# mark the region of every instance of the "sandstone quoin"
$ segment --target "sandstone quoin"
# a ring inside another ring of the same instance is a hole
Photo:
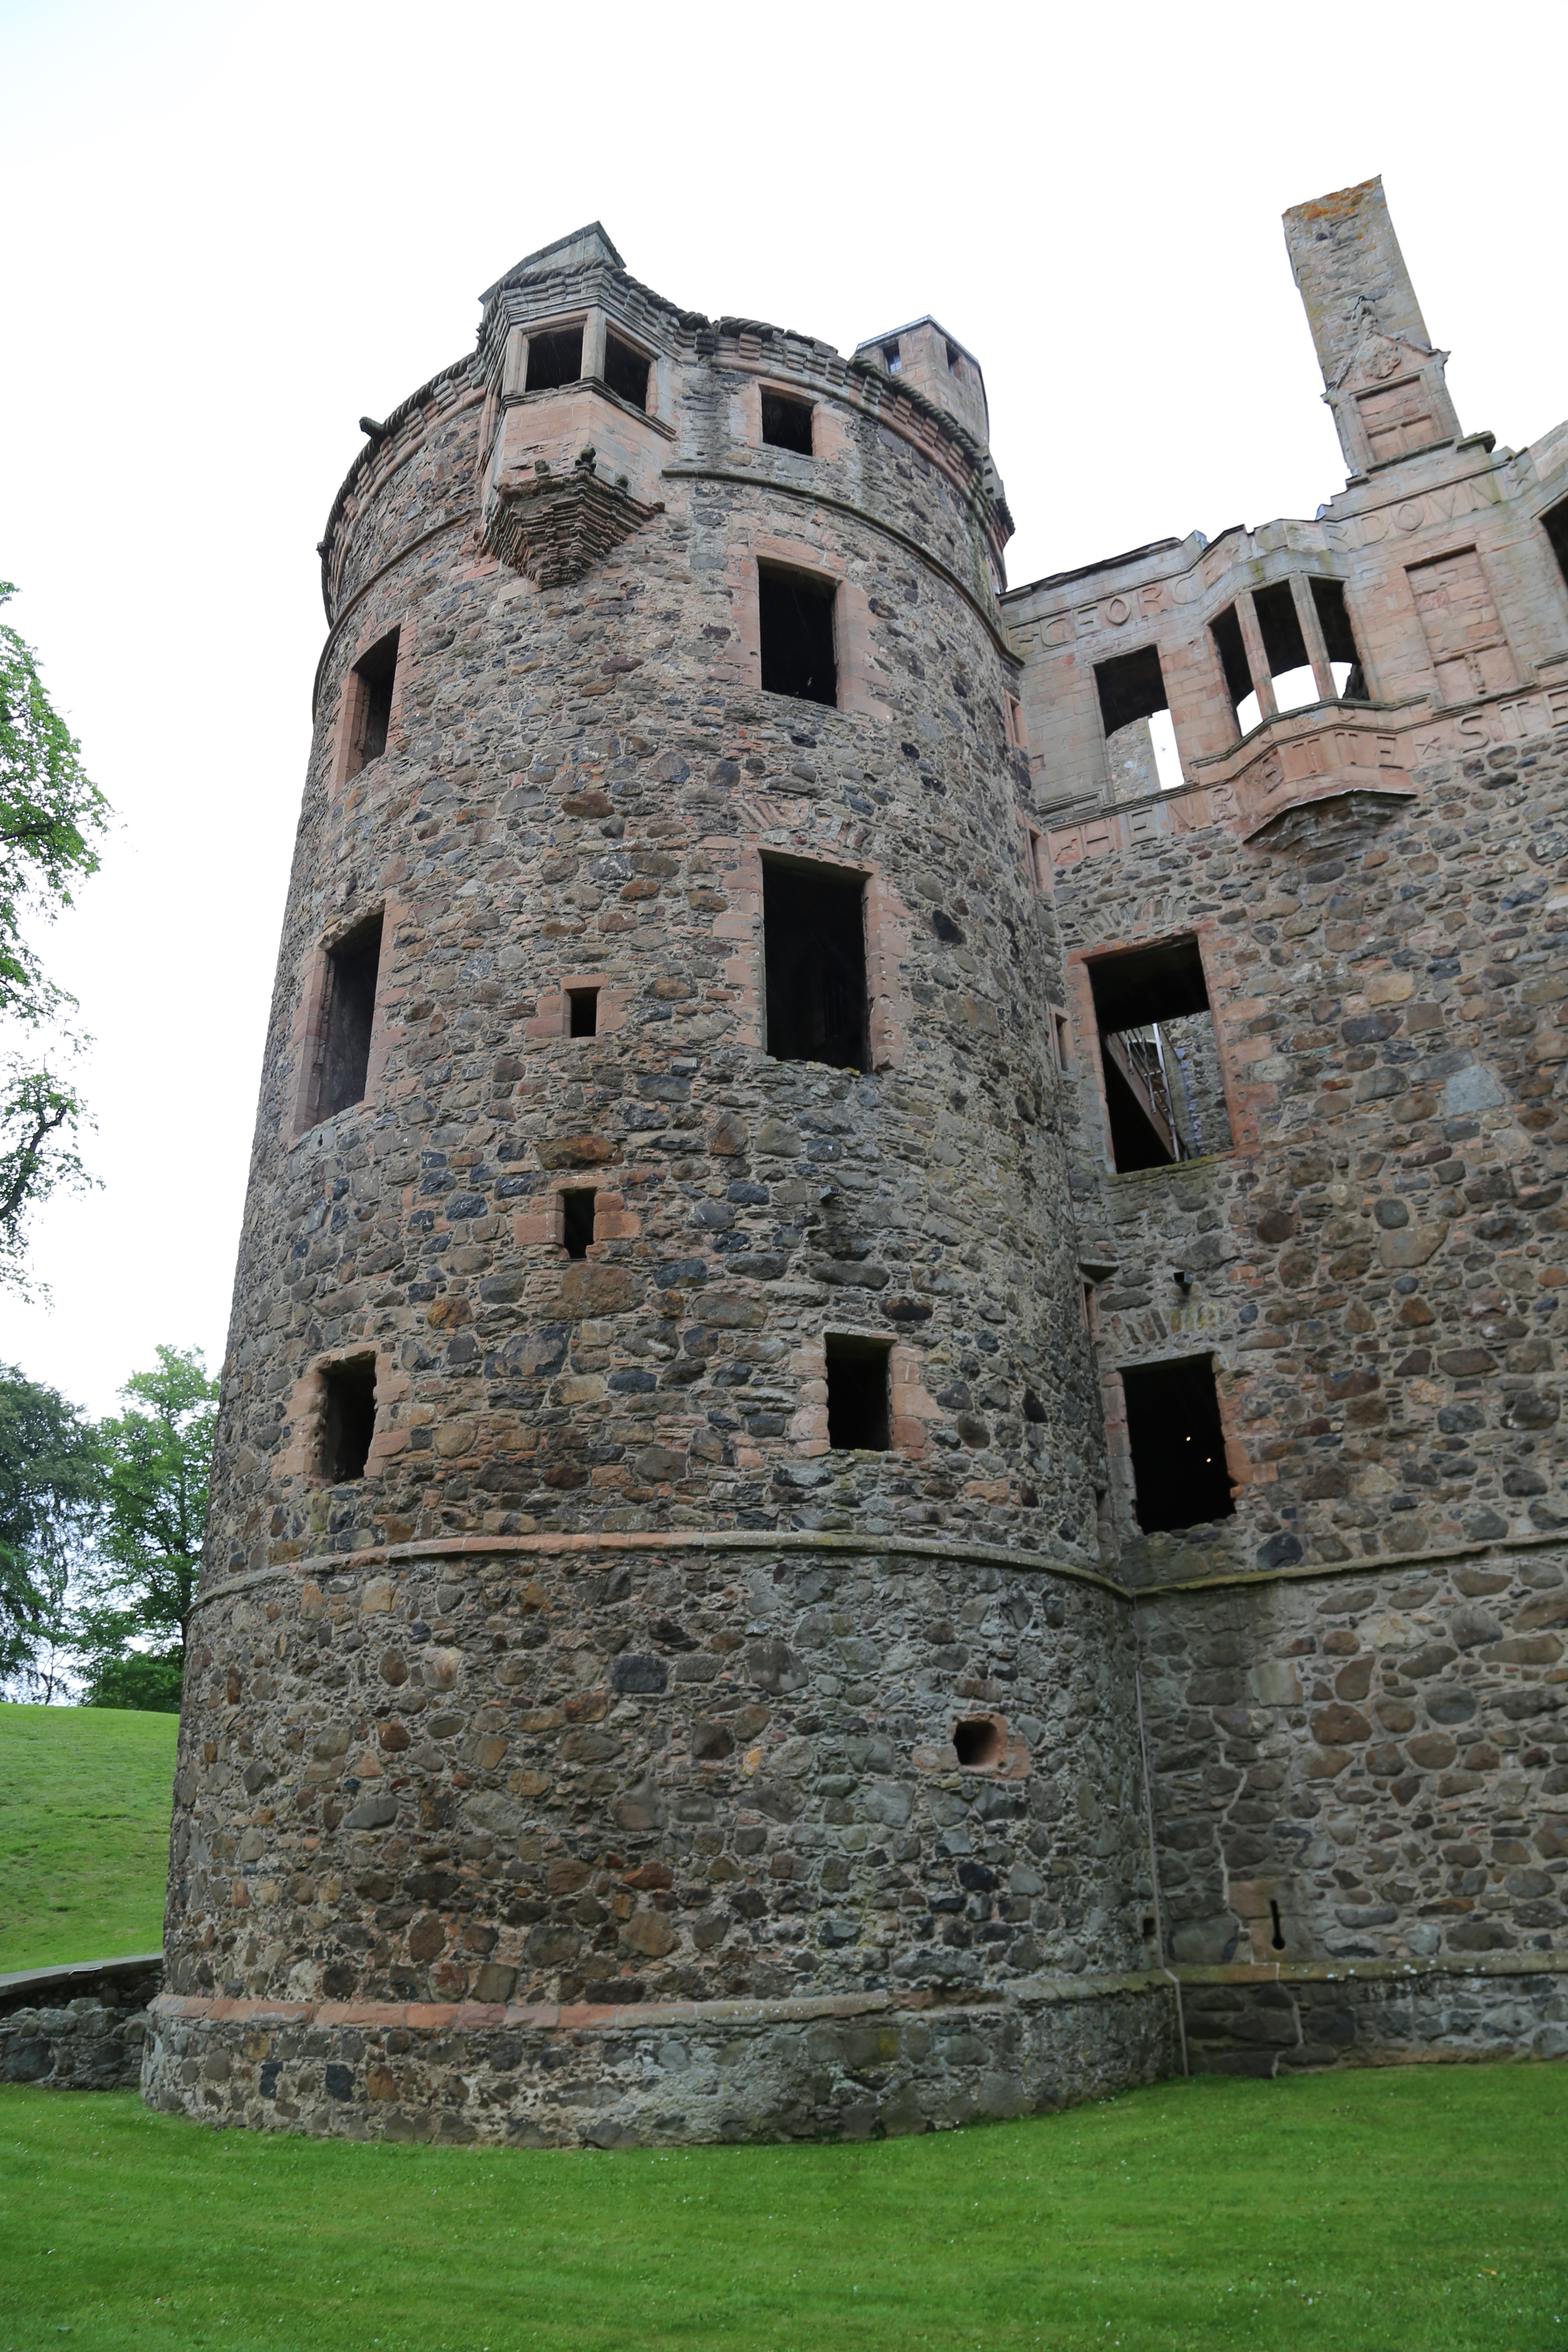
[[[1461,427],[1374,180],[1290,211],[1285,229],[1349,474],[1315,518],[1170,541],[1013,589],[980,364],[929,317],[839,353],[754,320],[685,312],[635,281],[597,224],[528,257],[486,292],[477,348],[366,430],[320,548],[328,627],[239,1253],[205,1573],[184,1697],[165,1957],[142,2074],[154,2104],[251,2126],[538,2144],[900,2132],[1044,2106],[1189,2064],[1254,2068],[1568,2048],[1563,1958],[1568,1813],[1561,1418],[1568,952],[1568,425],[1517,454]]]

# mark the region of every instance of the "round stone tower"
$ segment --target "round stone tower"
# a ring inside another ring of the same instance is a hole
[[[255,2126],[541,2142],[900,2130],[1022,2108],[1155,2071],[1163,2017],[1108,1981],[1147,1959],[1126,1614],[1098,1575],[1099,1421],[1061,1147],[1056,940],[1019,803],[1021,721],[997,599],[1010,519],[987,448],[980,369],[929,319],[840,356],[803,335],[681,311],[635,282],[597,226],[532,256],[488,291],[477,349],[367,432],[321,546],[329,631],[267,1051],[224,1385],[207,1559],[184,1692],[163,1994],[145,2077],[157,2104]]]

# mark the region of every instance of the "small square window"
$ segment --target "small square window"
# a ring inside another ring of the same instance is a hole
[[[1212,1357],[1203,1357],[1125,1368],[1121,1373],[1136,1493],[1136,1517],[1144,1534],[1183,1529],[1234,1516],[1235,1507],[1228,1471]]]
[[[563,1211],[563,1238],[569,1258],[584,1260],[595,1235],[596,1193],[593,1189],[565,1191],[561,1196]]]
[[[581,379],[584,331],[582,323],[529,337],[526,390],[531,393],[558,388],[577,383]]]
[[[324,1393],[319,1467],[321,1476],[330,1485],[339,1485],[363,1480],[374,1432],[375,1408],[375,1361],[371,1355],[325,1368],[322,1376]]]
[[[395,629],[379,640],[356,663],[352,673],[353,701],[350,720],[352,733],[349,773],[355,773],[384,753],[388,739],[399,646],[399,631]]]
[[[864,877],[821,865],[788,866],[763,858],[763,943],[767,1053],[775,1060],[819,1062],[836,1068],[867,1070],[869,1066]]]
[[[315,1124],[363,1100],[367,1080],[384,919],[379,911],[329,949],[326,959],[324,1017],[317,1085]]]
[[[759,566],[759,618],[763,689],[835,708],[838,699],[834,625],[836,583],[764,564]]]
[[[595,988],[574,988],[567,991],[569,1016],[569,1035],[574,1038],[592,1037],[597,1034],[597,1005],[599,991]]]
[[[764,444],[807,456],[813,455],[813,404],[800,399],[764,390],[761,396],[763,440]]]
[[[608,389],[639,410],[647,409],[650,365],[648,359],[612,332],[606,338],[604,380]]]
[[[891,1345],[867,1337],[827,1335],[826,1339],[829,1439],[833,1450],[889,1450],[890,1444],[889,1361]]]

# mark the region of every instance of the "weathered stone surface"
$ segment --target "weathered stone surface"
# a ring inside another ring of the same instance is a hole
[[[177,1779],[166,1978],[146,2079],[159,2104],[261,2126],[533,2140],[896,2131],[1054,2103],[1173,2063],[1163,1956],[1196,1986],[1198,2061],[1253,2068],[1557,2045],[1564,1918],[1568,1530],[1561,1398],[1568,1169],[1568,639],[1561,566],[1539,518],[1568,492],[1563,433],[1519,457],[1462,440],[1373,183],[1290,215],[1290,234],[1352,479],[1314,521],[1183,541],[999,594],[1006,516],[976,368],[931,320],[845,361],[806,338],[680,311],[631,280],[597,227],[533,257],[489,290],[478,351],[423,388],[353,467],[323,543],[330,634],[267,1055]],[[769,1057],[763,857],[863,877],[869,1005],[862,1070]],[[1123,1375],[1194,1356],[1211,1360],[1235,1511],[1140,1510]],[[762,688],[760,564],[833,584],[836,702]],[[363,1098],[316,1119],[336,943],[379,912],[384,939]],[[1100,1037],[1109,955],[1191,940],[1199,957],[1135,1052]],[[833,1444],[827,1339],[889,1347],[888,1448]],[[326,1376],[373,1356],[375,1423],[364,1475],[323,1483]],[[533,324],[582,320],[581,379],[528,390]],[[763,382],[813,404],[809,458],[762,437]],[[363,656],[399,632],[384,750],[365,736]],[[1161,1147],[1118,1171],[1107,1120],[1111,1073]],[[649,359],[646,410],[603,382],[608,331]],[[1147,717],[1152,678],[1169,698],[1182,782],[1162,792]],[[1296,632],[1317,699],[1279,713],[1271,682]],[[569,1202],[588,1192],[593,1239],[568,1256]],[[1144,1849],[1146,1738],[1160,1885]]]

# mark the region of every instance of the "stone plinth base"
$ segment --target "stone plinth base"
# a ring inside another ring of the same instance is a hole
[[[365,2138],[601,2147],[773,2139],[862,2139],[1046,2111],[1179,2074],[1182,2063],[1175,1994],[1180,1985],[1191,2072],[1269,2074],[1346,2065],[1568,2056],[1568,1955],[1509,1953],[1453,1961],[1184,1968],[1114,1977],[1025,1979],[995,1996],[945,2000],[923,1992],[616,2008],[286,2002],[162,1996],[153,2004],[142,2084],[149,2105],[219,2124]]]
[[[152,2105],[213,2122],[357,2137],[605,2147],[771,2139],[857,2139],[913,2132],[1050,2109],[1157,2079],[1173,2066],[1174,2005],[1168,1979],[1139,1977],[1028,1981],[1004,1996],[946,2003],[919,1993],[608,2009],[297,2003],[162,1997],[154,2007],[142,2091]]]

